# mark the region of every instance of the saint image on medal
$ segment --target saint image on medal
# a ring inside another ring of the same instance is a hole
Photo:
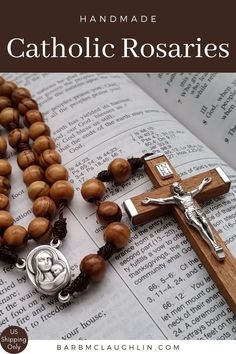
[[[45,293],[49,294],[57,292],[67,284],[70,277],[68,273],[68,267],[65,262],[60,256],[59,251],[52,248],[53,247],[41,247],[37,250],[31,254],[28,264],[28,267],[32,277],[33,282],[39,290]]]

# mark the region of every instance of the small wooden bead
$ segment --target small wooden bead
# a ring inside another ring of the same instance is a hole
[[[50,198],[46,196],[44,196],[36,199],[33,204],[33,212],[35,216],[40,217],[48,217],[50,218],[54,216],[56,212],[56,206],[53,200]]]
[[[36,122],[32,124],[29,129],[29,135],[32,140],[36,140],[39,136],[50,136],[50,128],[43,122]]]
[[[0,210],[8,210],[9,208],[9,199],[6,195],[2,194],[0,194]]]
[[[9,180],[5,177],[4,176],[0,176],[0,193],[4,194],[4,195],[8,196],[10,191],[11,187]]]
[[[59,164],[52,164],[47,168],[45,172],[45,176],[47,181],[52,184],[60,180],[68,180],[68,172],[66,168],[63,165]]]
[[[31,110],[30,110],[26,112],[25,117],[25,122],[27,126],[31,126],[33,123],[38,122],[42,122],[43,120],[43,116],[41,112],[35,109]]]
[[[38,105],[36,101],[31,98],[25,97],[27,98],[22,99],[22,100],[18,105],[18,109],[21,115],[22,113],[23,117],[25,115],[27,111],[36,109],[36,110],[38,109]]]
[[[45,196],[49,196],[50,190],[50,188],[48,184],[43,181],[36,181],[32,183],[29,186],[28,190],[28,194],[30,199],[33,200],[37,199],[38,197]]]
[[[40,155],[44,150],[51,149],[55,149],[55,144],[51,137],[45,136],[40,136],[34,141],[33,148],[33,149],[36,153]]]
[[[4,108],[11,107],[12,107],[12,103],[10,99],[8,97],[4,96],[0,96],[0,113]]]
[[[25,98],[31,98],[31,95],[28,89],[20,87],[16,88],[12,91],[12,93],[11,98],[14,104],[17,105]]]
[[[107,225],[111,223],[116,221],[120,221],[122,217],[122,213],[120,207],[116,203],[109,201],[105,201],[101,203],[100,203],[97,209],[97,218],[100,223],[104,225]]]
[[[82,260],[80,264],[80,268],[81,272],[86,272],[91,280],[92,281],[97,282],[101,280],[104,276],[106,269],[106,263],[104,259],[100,256],[96,254],[90,254],[85,257]]]
[[[51,187],[50,191],[50,195],[53,200],[57,202],[60,201],[69,201],[73,199],[74,194],[74,190],[73,186],[70,182],[63,180],[62,180],[55,182]]]
[[[6,128],[8,128],[9,123],[14,123],[18,125],[19,121],[19,112],[15,109],[11,107],[7,107],[2,110],[0,114],[0,124]]]
[[[12,169],[10,164],[7,160],[3,159],[0,159],[0,176],[9,176],[11,173]]]
[[[40,181],[44,180],[44,172],[42,168],[40,166],[36,165],[31,165],[24,170],[23,175],[23,179],[24,183],[28,186],[34,182],[36,181]]]
[[[33,151],[29,150],[25,150],[21,152],[20,152],[17,157],[17,162],[20,168],[23,170],[32,165],[36,163],[37,161],[37,157],[35,153]]]
[[[34,219],[29,223],[28,230],[29,235],[36,241],[40,243],[45,243],[49,241],[51,237],[52,230],[52,226],[49,220],[43,217],[37,217]]]
[[[15,90],[17,87],[17,85],[11,81],[5,81],[0,87],[0,96],[4,96],[11,97],[13,90]]]
[[[29,139],[28,131],[24,129],[17,128],[10,131],[10,132],[8,136],[8,141],[10,146],[14,148],[21,142],[28,143]]]
[[[108,169],[112,175],[116,183],[120,184],[126,182],[124,181],[128,180],[131,175],[132,171],[130,163],[126,160],[121,158],[116,158],[109,164]]]
[[[39,158],[39,164],[40,164],[42,168],[46,168],[50,165],[55,164],[60,164],[61,162],[61,157],[59,153],[56,150],[52,149],[47,149],[42,152]]]
[[[106,242],[110,242],[115,245],[116,248],[122,248],[126,246],[129,240],[130,236],[130,230],[126,224],[119,222],[113,222],[107,226],[104,232],[104,239]]]
[[[23,227],[19,225],[13,225],[9,227],[4,231],[3,238],[5,244],[11,247],[19,247],[23,245],[26,242],[27,230]]]
[[[2,210],[0,212],[0,228],[6,228],[12,225],[13,223],[13,219],[11,215],[8,211]]]
[[[7,145],[6,141],[4,137],[0,136],[0,154],[3,156],[5,156],[7,147]]]
[[[82,196],[86,201],[91,202],[95,202],[101,200],[101,199],[105,194],[106,190],[103,182],[95,178],[88,180],[82,184],[81,191]]]

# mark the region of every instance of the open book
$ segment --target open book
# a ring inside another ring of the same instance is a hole
[[[138,157],[147,152],[165,153],[182,176],[186,177],[219,166],[223,168],[233,182],[236,177],[236,160],[234,160],[236,123],[235,97],[236,93],[236,74],[124,74],[110,73],[56,74],[52,73],[40,74],[18,74],[4,74],[5,78],[16,81],[18,85],[29,88],[45,117],[76,191],[75,198],[66,210],[68,225],[68,236],[63,243],[62,252],[69,260],[73,274],[78,275],[80,261],[86,254],[93,253],[104,244],[102,226],[97,223],[94,206],[85,202],[80,195],[81,184],[107,167],[109,162],[116,157]],[[25,327],[31,339],[236,339],[236,322],[235,318],[172,216],[167,216],[142,226],[133,227],[129,245],[110,261],[103,282],[91,286],[68,304],[60,304],[56,299],[39,294],[26,279],[26,275],[4,264],[0,271],[0,331],[10,324]],[[203,205],[204,210],[235,257],[236,255],[235,208],[236,197],[233,183],[229,194],[210,201]],[[27,190],[15,160],[14,151],[9,149],[9,155],[13,168],[11,202],[11,210],[16,223],[26,226],[32,218],[31,203],[27,197]],[[151,182],[141,169],[123,186],[107,185],[107,197],[121,205],[123,201],[152,188]],[[30,243],[27,250],[23,249],[20,256],[25,256],[36,244]],[[124,220],[128,221],[124,212]]]

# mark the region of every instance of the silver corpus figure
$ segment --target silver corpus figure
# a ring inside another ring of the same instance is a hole
[[[146,205],[149,204],[160,204],[158,205],[172,204],[176,205],[184,212],[187,223],[197,229],[200,234],[210,247],[213,253],[219,261],[224,261],[225,255],[223,249],[217,244],[212,230],[209,222],[207,218],[197,203],[194,198],[205,186],[212,182],[212,177],[206,177],[196,188],[189,192],[185,192],[181,185],[177,181],[171,185],[171,191],[173,196],[165,198],[146,198],[142,200],[142,204]]]

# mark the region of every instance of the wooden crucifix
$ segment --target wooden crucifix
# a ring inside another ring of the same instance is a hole
[[[144,168],[154,185],[155,189],[150,192],[143,193],[124,202],[124,207],[133,225],[143,224],[150,221],[155,218],[166,214],[172,212],[189,241],[221,293],[229,304],[233,312],[236,313],[236,260],[226,246],[199,206],[198,202],[202,202],[221,195],[228,192],[230,187],[230,180],[220,167],[207,171],[186,179],[182,180],[173,167],[165,155],[160,154],[150,156],[145,159]]]

